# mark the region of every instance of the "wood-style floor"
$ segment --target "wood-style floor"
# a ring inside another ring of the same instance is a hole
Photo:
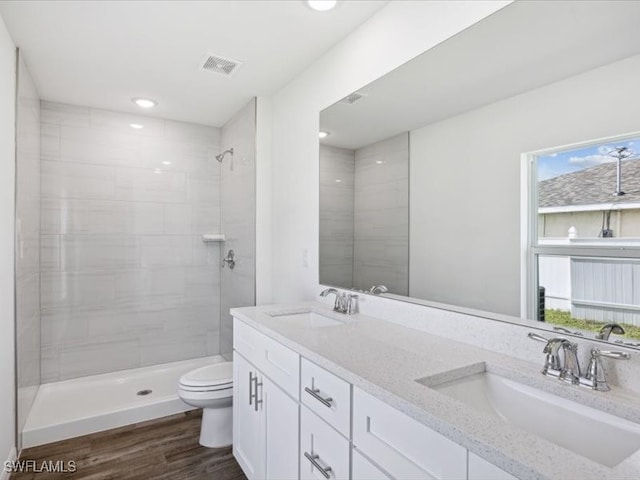
[[[34,460],[37,466],[41,467],[43,461],[75,461],[76,473],[26,472],[12,474],[11,480],[56,480],[60,479],[89,480],[125,479],[132,480],[247,480],[232,454],[231,448],[211,449],[201,447],[198,443],[201,414],[200,409],[159,419],[22,450],[20,460]]]

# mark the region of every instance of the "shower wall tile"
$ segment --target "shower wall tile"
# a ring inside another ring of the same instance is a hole
[[[141,243],[148,237],[129,235],[62,235],[60,243],[60,266],[62,270],[67,272],[80,271],[84,272],[111,271],[118,268],[139,266],[141,262]]]
[[[118,200],[137,201],[147,201],[169,203],[182,203],[187,202],[186,173],[159,169],[141,169],[118,167],[116,175],[116,197]]]
[[[18,429],[17,448],[21,448],[21,433],[34,400],[40,381],[41,374],[40,365],[41,352],[40,283],[40,211],[39,207],[41,162],[40,157],[40,104],[37,91],[20,52],[18,67],[16,141],[16,246],[15,276],[16,286],[16,322],[15,327],[16,341],[17,425]]]
[[[319,248],[320,280],[322,284],[349,288],[353,286],[354,225],[354,193],[355,171],[355,151],[326,145],[320,145],[320,221],[319,225],[320,239]]]
[[[113,167],[98,165],[88,165],[76,163],[66,163],[54,161],[41,161],[41,193],[43,197],[65,198],[100,199],[110,199],[115,198],[115,184],[116,172]]]
[[[229,308],[255,305],[255,181],[256,160],[255,147],[256,119],[256,103],[254,99],[234,116],[222,129],[221,150],[234,149],[233,157],[227,156],[222,164],[221,175],[221,219],[222,231],[227,236],[221,253],[223,257],[231,249],[235,250],[236,264],[234,270],[224,267],[221,272],[221,286],[220,351],[225,358],[230,359],[232,350],[232,318],[229,313]]]
[[[215,202],[210,202],[205,205],[187,205],[183,204],[169,205],[164,205],[164,232],[171,234],[180,234],[186,232],[190,232],[196,234],[201,234],[204,232],[216,232],[220,225],[220,206]]]
[[[57,160],[60,156],[60,132],[61,126],[56,125],[41,123],[41,151],[40,155],[42,160]]]
[[[41,122],[44,124],[51,124],[61,126],[86,127],[90,127],[90,111],[89,107],[84,107],[45,101],[41,101]]]
[[[43,213],[41,226],[43,234],[117,234],[121,233],[142,234],[164,234],[164,204],[145,202],[123,202],[104,200],[86,200],[51,198],[42,199],[41,208]]]
[[[159,236],[142,236],[141,265],[145,267],[162,266],[186,266],[192,264],[193,253],[191,238],[190,236],[178,235],[163,235]]]
[[[41,235],[40,248],[40,268],[42,272],[49,271],[60,271],[60,235]]]
[[[408,132],[356,150],[355,156],[354,235],[354,262],[353,275],[354,287],[360,289],[368,289],[375,284],[383,284],[388,287],[390,292],[401,295],[408,295],[409,211],[408,176],[409,172],[408,155]]]
[[[60,348],[59,357],[59,370],[65,374],[60,379],[66,379],[132,368],[140,366],[140,347],[138,339],[130,339],[125,336],[97,339],[87,342],[66,345]]]
[[[41,137],[42,145],[40,267],[42,271],[42,363],[43,381],[48,382],[219,353],[220,319],[220,244],[203,244],[201,234],[221,232],[220,197],[221,165],[214,158],[219,151],[220,132],[217,128],[89,108],[42,102]],[[129,123],[142,123],[145,128],[133,130]]]

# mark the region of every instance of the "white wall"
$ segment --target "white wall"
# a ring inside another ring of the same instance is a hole
[[[272,220],[270,225],[272,247],[271,264],[272,300],[277,302],[314,298],[319,291],[318,277],[319,189],[318,148],[319,111],[336,101],[381,76],[509,3],[504,1],[418,2],[395,1],[390,3],[296,78],[273,97],[272,194]]]
[[[233,156],[227,154],[220,165],[220,190],[221,232],[226,235],[226,241],[221,245],[223,257],[232,249],[235,253],[235,265],[233,270],[227,267],[222,268],[220,272],[220,302],[221,306],[220,325],[220,353],[227,359],[232,360],[233,340],[233,320],[229,313],[230,308],[255,304],[255,222],[256,200],[255,194],[256,174],[256,99],[252,100],[240,110],[221,128],[220,151],[234,148]]]
[[[14,262],[15,152],[15,91],[16,83],[15,72],[16,56],[15,47],[6,29],[4,22],[0,19],[0,386],[0,457],[0,461],[9,458],[15,446],[15,385],[14,362],[15,349],[14,342]]]
[[[272,249],[271,223],[272,219],[272,104],[271,98],[259,97],[256,100],[256,304],[270,303],[272,295],[271,281]]]

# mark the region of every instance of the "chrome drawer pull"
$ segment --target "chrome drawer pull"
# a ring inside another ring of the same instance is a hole
[[[305,391],[308,393],[317,400],[326,406],[330,408],[333,400],[331,397],[325,398],[319,395],[320,390],[318,389],[312,389],[308,387],[305,387]]]
[[[319,455],[312,455],[306,452],[304,452],[304,456],[309,460],[313,467],[315,467],[326,479],[330,479],[331,476],[328,473],[332,471],[332,467],[323,467],[318,463]]]
[[[252,405],[253,391],[252,392],[253,386],[253,375],[251,371],[249,373],[249,403],[250,407]]]

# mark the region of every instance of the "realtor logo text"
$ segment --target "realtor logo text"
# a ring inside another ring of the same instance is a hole
[[[64,461],[60,460],[56,461],[50,460],[41,461],[29,460],[16,460],[12,461],[4,461],[4,471],[14,473],[21,472],[44,473],[42,472],[57,473],[73,473],[77,471],[76,462],[72,460],[68,461]]]

